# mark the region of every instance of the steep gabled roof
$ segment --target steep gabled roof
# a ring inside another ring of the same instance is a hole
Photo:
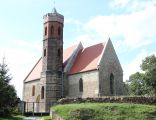
[[[70,47],[65,49],[63,52],[63,63],[67,62],[67,61],[70,57],[75,49],[76,49],[77,45],[74,45]]]
[[[24,81],[27,82],[32,81],[30,80],[35,80],[39,79],[41,74],[42,68],[42,59],[41,57],[35,65],[27,76]]]
[[[100,43],[86,48],[83,48],[81,42],[79,45],[75,45],[68,48],[63,51],[63,58],[64,68],[66,64],[71,61],[70,58],[73,58],[70,56],[75,56],[75,59],[72,60],[76,60],[71,64],[74,64],[70,67],[68,74],[74,74],[87,71],[94,70],[98,68],[98,65],[104,50],[105,46],[105,44],[104,43]],[[40,75],[42,71],[42,58],[39,59],[39,60],[27,76],[24,81],[24,82],[28,82],[34,80],[40,79]],[[75,51],[76,49],[77,51],[77,52]]]
[[[98,64],[101,58],[101,54],[102,54],[105,47],[105,44],[103,43],[99,43],[101,44],[98,44],[82,49],[77,56],[76,60],[75,60],[74,64],[71,69],[69,73],[70,74],[74,74],[87,71],[94,70],[98,68]]]
[[[34,80],[40,79],[40,75],[42,71],[42,59],[41,57],[38,61],[27,76],[24,80],[24,82],[28,82]],[[63,51],[63,63],[65,64],[73,53],[75,49],[76,49],[78,45],[74,45],[64,50]]]

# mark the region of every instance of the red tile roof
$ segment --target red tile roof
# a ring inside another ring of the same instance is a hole
[[[97,69],[98,65],[98,61],[101,59],[101,55],[105,46],[105,44],[101,43],[96,45],[95,45],[85,48],[81,50],[80,51],[77,56],[73,66],[72,67],[69,73],[69,74],[73,74],[81,72],[88,71],[92,70]],[[34,80],[40,79],[40,75],[42,71],[42,58],[39,59],[39,60],[27,76],[24,81],[27,82]],[[76,48],[78,46],[76,45],[73,46],[68,48],[63,51],[63,63],[67,62],[67,61],[70,57]]]
[[[64,63],[68,60],[75,49],[76,49],[77,45],[74,45],[70,47],[65,49],[63,52],[63,63]]]
[[[26,82],[30,82],[28,81],[39,79],[42,71],[42,58],[40,58],[38,62],[37,62],[33,68],[27,76],[24,81]]]
[[[71,69],[69,73],[69,74],[73,74],[81,72],[89,71],[92,70],[97,69],[99,60],[101,59],[101,55],[103,52],[105,45],[104,43],[99,43],[101,44],[98,44],[82,49],[79,53],[74,63],[74,64]]]
[[[38,79],[40,79],[40,75],[42,71],[42,58],[40,58],[38,62],[37,62],[33,68],[27,76],[24,81],[27,82]],[[65,63],[69,58],[72,54],[75,49],[76,49],[77,45],[74,45],[68,48],[63,51],[63,63]]]

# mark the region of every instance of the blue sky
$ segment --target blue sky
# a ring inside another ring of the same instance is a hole
[[[76,0],[78,1],[70,0],[58,0],[55,2],[55,6],[58,12],[64,15],[65,19],[64,28],[64,48],[68,47],[71,45],[80,41],[86,46],[105,41],[110,37],[112,41],[124,71],[124,80],[128,79],[129,75],[137,71],[141,71],[139,67],[141,63],[142,59],[149,55],[156,54],[156,1],[154,0]],[[23,81],[26,76],[36,62],[41,56],[42,52],[43,15],[47,13],[52,11],[54,5],[52,0],[2,0],[0,6],[0,59],[4,56],[6,57],[6,63],[7,63],[13,78],[11,83],[15,85],[17,92],[19,97],[22,97],[22,91]]]

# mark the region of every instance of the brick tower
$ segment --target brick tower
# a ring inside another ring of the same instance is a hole
[[[64,16],[58,13],[57,12],[55,8],[54,8],[52,12],[45,15],[44,16],[44,22],[43,41],[43,53],[42,58],[43,62],[42,64],[41,83],[41,102],[43,102],[42,108],[43,112],[49,112],[49,109],[53,103],[55,103],[62,95],[62,83],[63,77],[62,73],[63,53],[63,32],[64,20]]]

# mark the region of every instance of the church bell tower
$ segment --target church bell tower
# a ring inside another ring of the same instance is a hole
[[[41,102],[45,103],[42,109],[45,109],[45,112],[49,112],[50,107],[62,96],[62,85],[63,75],[62,70],[63,72],[63,65],[62,67],[63,61],[63,32],[64,20],[64,16],[58,13],[55,8],[54,8],[52,12],[45,15],[44,16],[44,21],[43,40],[43,52],[42,59],[43,63],[42,64],[41,83]]]

